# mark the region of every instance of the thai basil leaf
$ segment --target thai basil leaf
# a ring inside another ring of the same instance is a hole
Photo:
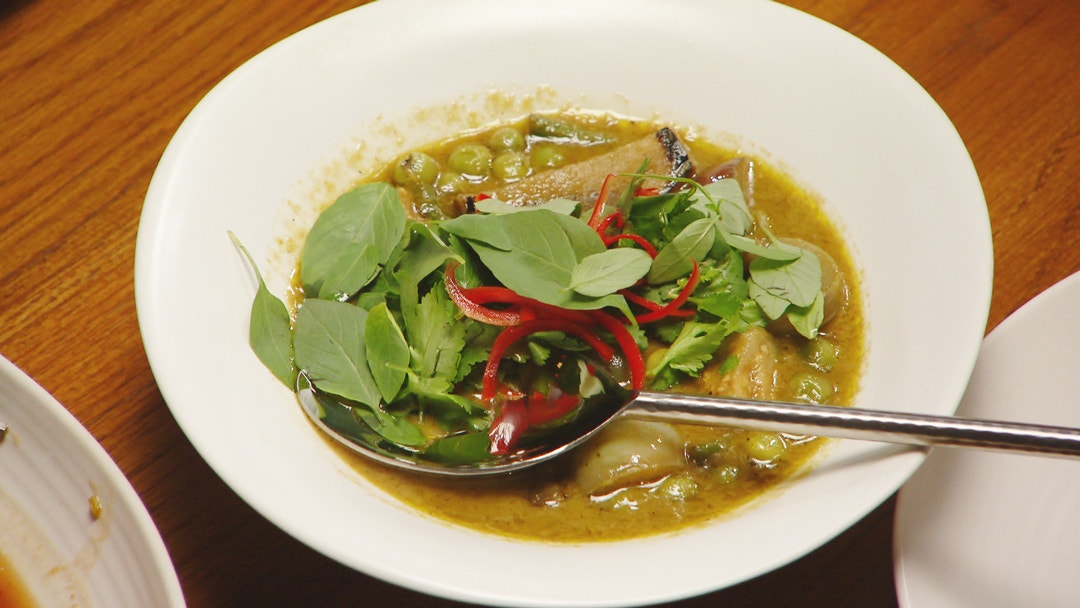
[[[281,300],[271,294],[251,254],[233,233],[229,232],[229,236],[246,258],[256,275],[258,286],[251,308],[249,318],[249,345],[260,360],[278,379],[291,389],[295,388],[297,371],[293,359],[292,329],[290,316],[286,306]]]
[[[314,396],[319,406],[320,419],[329,427],[339,433],[362,443],[377,444],[380,437],[366,424],[355,415],[354,408],[315,392]]]
[[[362,185],[344,194],[318,216],[308,235],[301,256],[301,277],[306,292],[327,298],[337,298],[353,295],[340,290],[351,290],[358,284],[362,287],[375,277],[381,264],[385,264],[398,245],[405,229],[405,212],[395,189],[387,183],[372,183]]]
[[[702,261],[713,247],[716,236],[716,218],[705,217],[690,223],[668,244],[659,251],[646,278],[650,284],[659,284],[675,280],[690,273],[693,267],[693,260]]]
[[[403,386],[410,360],[410,350],[402,331],[385,303],[381,303],[372,308],[368,313],[365,325],[365,337],[367,361],[372,376],[384,402],[389,403],[393,401]]]
[[[576,218],[538,209],[503,215],[482,215],[462,216],[442,224],[443,229],[467,240],[482,262],[501,283],[518,294],[550,304],[567,308],[601,308],[607,306],[625,307],[625,300],[621,296],[587,297],[570,290],[571,276],[579,261],[590,255],[607,250],[597,233],[584,222]],[[498,234],[505,236],[505,248],[491,245],[487,235]],[[458,223],[465,218],[471,218],[468,222]]]
[[[431,443],[423,452],[424,457],[434,461],[446,464],[464,464],[482,462],[491,458],[490,447],[490,440],[486,432],[471,432],[446,436]]]
[[[790,307],[787,312],[788,319],[799,334],[809,339],[813,339],[817,336],[820,326],[824,318],[824,295],[819,293],[810,307]]]
[[[772,295],[783,299],[798,307],[809,307],[821,291],[822,272],[819,260],[812,253],[799,250],[803,253],[795,260],[783,261],[757,257],[751,263],[749,269],[752,281]]]
[[[370,410],[360,407],[354,408],[355,415],[382,437],[393,443],[403,446],[418,447],[425,445],[428,439],[419,426],[404,416],[398,416],[385,412],[378,406],[373,406]]]
[[[580,294],[593,297],[601,297],[632,286],[648,272],[652,264],[652,258],[644,250],[633,248],[613,248],[586,257],[573,269],[569,287]]]
[[[352,304],[311,298],[306,300],[297,313],[294,343],[297,365],[307,373],[320,390],[374,407],[379,406],[380,392],[368,366],[365,345],[366,311]]]
[[[786,299],[770,292],[757,283],[752,278],[748,281],[749,295],[758,305],[769,319],[778,319],[786,312],[791,303]]]
[[[466,214],[440,223],[440,228],[454,235],[467,240],[482,243],[492,248],[508,252],[514,248],[514,238],[507,232],[506,224],[498,219],[504,216],[483,214]]]
[[[739,235],[745,235],[753,228],[754,222],[751,214],[746,204],[741,186],[735,179],[722,179],[704,186],[703,190],[716,204],[716,213],[721,217],[721,229],[730,234]],[[695,192],[694,199],[700,202],[703,194]]]
[[[758,257],[782,262],[797,259],[801,254],[801,250],[792,246],[777,242],[770,245],[763,245],[751,238],[720,231],[721,238],[731,247]]]

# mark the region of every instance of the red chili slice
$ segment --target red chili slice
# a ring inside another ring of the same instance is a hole
[[[516,445],[529,424],[527,410],[523,400],[516,399],[504,401],[500,406],[500,410],[489,431],[490,446],[489,451],[493,454],[504,454],[510,452]]]
[[[562,319],[537,319],[506,328],[494,340],[483,374],[482,383],[482,400],[489,402],[495,397],[498,375],[498,367],[507,349],[519,340],[533,333],[544,331],[562,331],[583,340],[607,361],[611,361],[615,354],[613,349],[585,327]]]
[[[531,425],[537,425],[559,419],[573,411],[581,405],[582,401],[580,396],[561,393],[556,389],[552,389],[559,394],[543,395],[536,391],[529,398],[526,405],[528,413],[527,421]]]
[[[676,298],[661,308],[635,317],[638,323],[646,323],[658,320],[671,315],[680,309],[685,302],[696,287],[700,277],[700,271],[698,263],[692,260],[693,266],[690,276],[682,289]]]
[[[487,324],[499,326],[512,326],[520,324],[522,320],[520,312],[513,310],[495,310],[482,305],[486,302],[476,300],[471,297],[469,290],[462,288],[455,278],[456,265],[452,264],[446,267],[444,275],[445,288],[451,298],[467,317]]]
[[[590,311],[594,319],[607,330],[612,333],[624,354],[630,373],[632,386],[635,390],[639,390],[644,386],[645,372],[645,364],[643,356],[634,339],[626,328],[624,324],[601,310]]]
[[[588,223],[589,226],[595,229],[599,227],[603,217],[603,213],[612,184],[615,174],[608,174],[604,181]]]
[[[648,240],[641,236],[636,234],[620,234],[607,237],[602,237],[605,246],[610,247],[620,240],[631,240],[643,248],[652,258],[656,258],[658,254],[657,249]]]

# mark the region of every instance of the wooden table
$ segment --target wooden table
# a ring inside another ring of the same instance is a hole
[[[455,604],[400,589],[345,568],[292,539],[262,518],[231,491],[199,457],[175,423],[157,389],[144,354],[135,313],[132,276],[135,237],[143,197],[159,157],[181,120],[214,84],[248,58],[284,36],[362,2],[347,0],[140,2],[6,0],[0,10],[0,351],[62,401],[106,448],[135,486],[161,529],[191,607],[280,606],[450,606]],[[915,77],[945,109],[968,146],[983,183],[993,228],[996,270],[988,331],[1031,297],[1080,268],[1080,15],[1074,0],[795,0],[790,3],[852,32],[884,52]],[[679,604],[687,606],[896,606],[891,553],[892,499],[838,538],[800,561],[740,586]]]

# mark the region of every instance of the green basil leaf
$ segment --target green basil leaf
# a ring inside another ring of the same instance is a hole
[[[809,339],[813,339],[817,336],[819,329],[824,318],[824,295],[819,293],[810,307],[792,307],[788,309],[787,316],[792,325],[799,334]]]
[[[446,436],[431,443],[423,452],[425,458],[446,464],[462,464],[482,462],[491,458],[490,447],[490,440],[486,432],[470,432]]]
[[[295,387],[297,371],[293,359],[292,329],[290,316],[286,306],[281,300],[271,294],[251,254],[234,233],[228,232],[230,238],[246,258],[256,275],[258,286],[251,308],[249,318],[249,344],[255,354],[274,376],[291,389]]]
[[[367,312],[351,304],[327,300],[307,299],[297,312],[294,342],[297,365],[308,373],[312,381],[320,390],[374,407],[379,406],[380,392],[368,366],[365,348],[365,333]]]
[[[751,238],[720,231],[721,238],[733,248],[753,255],[758,257],[781,262],[797,259],[801,254],[801,250],[797,248],[780,242],[776,242],[769,246],[761,244]]]
[[[360,282],[364,286],[377,274],[378,266],[386,263],[398,246],[405,229],[406,216],[403,207],[395,189],[387,183],[368,183],[360,186],[344,194],[318,216],[307,237],[301,256],[301,277],[306,292],[323,295],[325,283],[329,283],[325,289],[326,295],[335,292],[337,287],[344,286],[351,288]],[[374,252],[366,252],[368,246],[374,247]]]
[[[394,415],[384,411],[378,406],[373,406],[370,410],[360,407],[354,408],[354,414],[374,431],[387,440],[400,446],[417,447],[425,445],[428,440],[421,428],[404,416]]]
[[[816,256],[809,252],[805,252],[794,260],[786,261],[757,257],[751,263],[749,269],[751,279],[760,287],[772,295],[783,299],[798,307],[809,307],[821,291],[822,273],[820,263]]]
[[[721,219],[721,229],[731,234],[740,235],[746,235],[753,227],[754,223],[753,218],[745,201],[742,188],[736,179],[722,179],[704,186],[703,189],[713,200],[717,201],[718,212]]]
[[[786,311],[791,304],[787,299],[771,293],[757,283],[751,278],[748,282],[748,292],[751,299],[758,305],[768,318],[774,320],[780,318]]]
[[[668,244],[659,251],[646,278],[650,284],[659,284],[675,280],[690,273],[693,268],[692,260],[702,261],[712,248],[716,237],[716,218],[707,217],[696,220],[688,225]]]
[[[327,273],[317,287],[319,292],[315,296],[321,299],[329,299],[346,300],[372,281],[380,270],[378,249],[370,243],[346,243],[336,253],[331,263],[327,263]]]
[[[492,248],[504,251],[510,251],[515,246],[512,236],[507,233],[504,223],[499,221],[500,215],[472,214],[467,214],[439,223],[440,228],[451,234],[470,241],[483,243]]]
[[[355,415],[353,407],[346,405],[320,393],[315,393],[311,396],[316,399],[319,406],[319,417],[328,427],[345,436],[363,443],[374,445],[379,443],[379,436],[368,425],[364,423]]]
[[[484,264],[501,283],[518,294],[555,305],[575,298],[567,294],[572,274],[579,261],[589,255],[604,252],[606,248],[597,233],[584,222],[574,217],[560,215],[546,210],[536,209],[512,214],[471,216],[470,228],[486,233],[505,235],[508,244],[506,248],[491,246],[486,240],[471,237],[472,230],[456,232],[457,228],[453,223],[467,216],[462,216],[442,225],[443,228],[468,240]]]
[[[385,303],[380,303],[371,309],[368,313],[365,325],[365,339],[367,360],[370,371],[384,402],[392,403],[404,384],[410,360],[410,350],[402,331]]]
[[[610,249],[586,257],[573,269],[569,287],[580,294],[593,297],[604,296],[632,286],[648,272],[652,264],[652,258],[645,251],[635,248],[623,247]]]

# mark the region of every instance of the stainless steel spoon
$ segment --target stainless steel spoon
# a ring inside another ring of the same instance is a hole
[[[572,450],[588,440],[609,422],[621,416],[637,419],[714,426],[727,426],[804,435],[863,440],[918,446],[950,446],[984,448],[1080,458],[1080,429],[946,416],[900,413],[865,409],[650,392],[626,393],[626,398],[593,408],[548,441],[526,446],[513,453],[478,462],[459,464],[443,464],[426,459],[422,455],[380,445],[374,433],[369,437],[346,436],[325,423],[325,405],[332,404],[301,377],[297,392],[303,410],[315,425],[333,439],[360,455],[406,470],[447,476],[470,477],[507,473],[542,463]]]

